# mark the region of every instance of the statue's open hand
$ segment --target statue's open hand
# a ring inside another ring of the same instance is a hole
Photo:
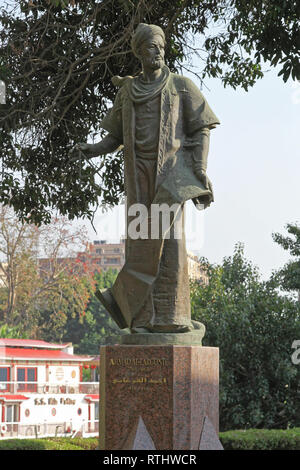
[[[72,161],[78,160],[83,158],[85,155],[89,155],[89,154],[91,151],[92,144],[82,143],[78,143],[74,145],[69,152],[69,159]]]

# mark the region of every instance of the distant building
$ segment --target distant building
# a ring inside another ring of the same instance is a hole
[[[39,258],[38,263],[41,276],[51,276],[51,273],[58,273],[60,270],[75,274],[75,272],[79,274],[87,269],[91,272],[102,271],[106,271],[110,268],[120,271],[125,262],[125,241],[121,239],[120,243],[107,243],[106,240],[96,240],[91,243],[87,243],[86,250],[82,252],[78,252],[76,256],[71,258],[56,258],[52,259],[48,258]]]
[[[85,252],[78,253],[78,258],[83,262],[92,263],[96,268],[98,267],[100,271],[106,271],[110,268],[120,271],[123,266],[125,262],[125,240],[121,240],[120,243],[107,243],[106,240],[96,240],[92,243],[89,243]]]
[[[189,251],[188,252],[188,267],[189,277],[191,280],[195,280],[199,281],[205,285],[207,285],[209,281],[207,273],[203,266],[199,261],[198,257],[193,253]]]

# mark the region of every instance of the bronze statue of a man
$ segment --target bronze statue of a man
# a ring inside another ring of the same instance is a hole
[[[191,322],[188,269],[183,222],[183,210],[177,210],[171,222],[168,233],[161,231],[158,237],[151,238],[153,220],[150,210],[152,206],[177,207],[183,209],[185,201],[192,199],[196,206],[208,207],[213,200],[212,186],[206,174],[210,130],[220,123],[199,90],[190,79],[170,72],[164,61],[165,35],[159,26],[140,23],[132,38],[132,50],[141,62],[142,72],[136,77],[114,77],[113,83],[120,86],[113,107],[100,125],[109,133],[102,141],[96,144],[80,144],[76,146],[89,158],[113,152],[123,146],[124,150],[125,184],[125,193],[127,200],[127,228],[132,220],[129,209],[136,203],[142,204],[150,211],[147,222],[150,229],[149,237],[139,238],[131,237],[127,234],[125,263],[112,288],[96,294],[120,328],[130,328],[132,333],[156,332],[161,333],[172,333],[192,331],[196,325]],[[182,237],[174,237],[174,219],[182,226]]]

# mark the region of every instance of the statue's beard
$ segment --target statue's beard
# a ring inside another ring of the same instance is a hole
[[[152,70],[156,70],[161,69],[164,65],[164,61],[162,57],[157,58],[153,57],[155,58],[149,58],[145,59],[143,65],[147,68],[151,68]]]

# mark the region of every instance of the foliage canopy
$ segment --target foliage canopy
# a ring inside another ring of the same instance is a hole
[[[281,246],[285,250],[289,252],[293,259],[286,263],[284,267],[279,270],[275,275],[279,277],[279,281],[283,289],[289,292],[298,291],[298,297],[300,302],[300,226],[297,224],[287,224],[286,229],[290,236],[286,236],[279,233],[273,233],[273,240]]]
[[[167,40],[166,61],[172,72],[189,68],[192,55],[197,53],[202,63],[198,76],[202,80],[208,76],[220,78],[225,85],[247,89],[263,76],[262,66],[263,60],[278,68],[285,82],[291,75],[294,79],[300,76],[298,56],[300,36],[299,31],[300,4],[296,1],[242,0],[163,0],[7,0],[0,10],[0,79],[6,83],[6,104],[0,106],[0,140],[1,162],[0,202],[13,206],[18,216],[38,224],[50,221],[51,209],[55,208],[71,219],[80,216],[93,217],[93,212],[100,199],[104,205],[116,205],[123,193],[122,154],[104,157],[104,166],[86,161],[70,162],[67,152],[73,144],[102,134],[99,124],[116,92],[111,80],[113,75],[136,74],[140,64],[130,51],[130,39],[136,25],[141,22],[159,24],[165,31]]]
[[[276,429],[298,426],[300,413],[299,402],[299,388],[300,368],[291,361],[293,340],[300,338],[300,304],[279,293],[280,285],[275,277],[265,282],[261,280],[257,268],[245,259],[242,245],[238,245],[233,255],[224,259],[221,265],[213,266],[206,262],[210,283],[206,286],[194,284],[191,297],[193,318],[204,323],[206,327],[206,334],[204,338],[204,345],[218,347],[220,351],[220,430],[257,428]]]

